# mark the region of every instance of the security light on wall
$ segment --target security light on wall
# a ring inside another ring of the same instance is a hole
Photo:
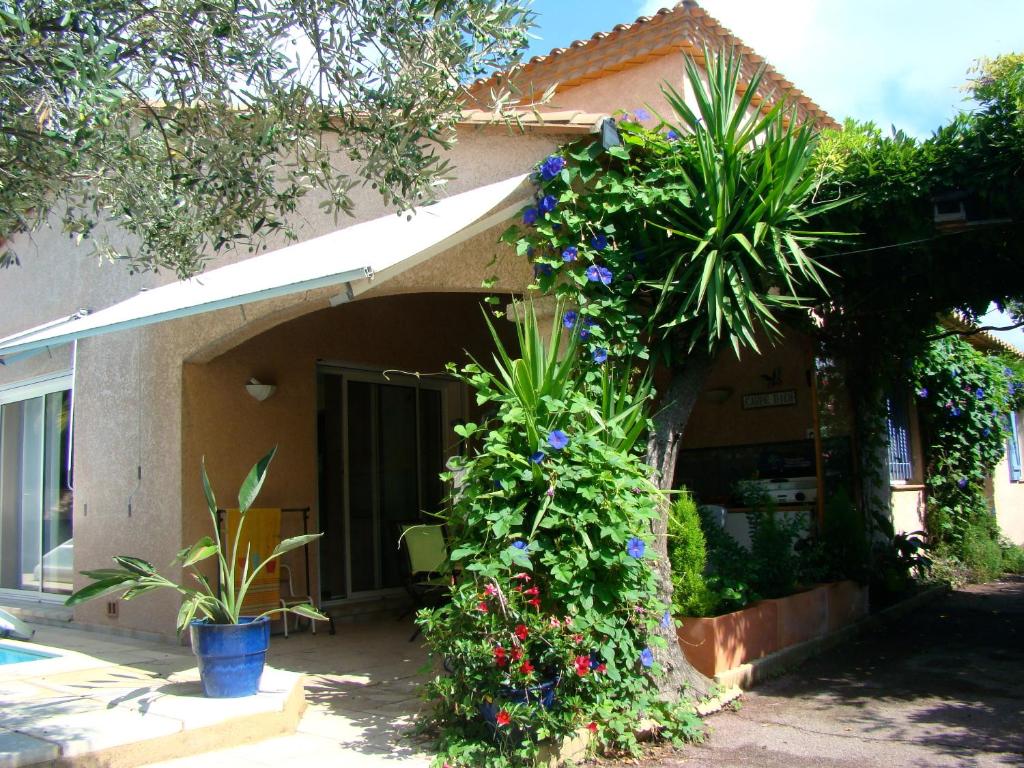
[[[262,402],[271,396],[276,390],[276,386],[272,384],[264,384],[255,378],[251,378],[245,386],[248,393],[256,400]]]

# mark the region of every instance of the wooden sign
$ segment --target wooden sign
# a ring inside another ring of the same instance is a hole
[[[791,389],[771,392],[751,393],[742,396],[742,409],[754,409],[796,405],[796,389]]]

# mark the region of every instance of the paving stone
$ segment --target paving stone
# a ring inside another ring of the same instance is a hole
[[[73,757],[96,751],[157,738],[181,732],[183,726],[180,720],[125,710],[121,708],[100,709],[42,717],[18,726],[19,733],[58,744],[62,758]]]

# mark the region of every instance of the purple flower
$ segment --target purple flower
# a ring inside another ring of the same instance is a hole
[[[984,389],[980,387],[975,390],[975,395],[978,400],[980,400],[984,398]]]
[[[578,250],[576,246],[569,246],[562,251],[562,258],[564,262],[568,263],[576,261],[578,253]]]
[[[928,389],[925,387],[921,387],[917,392],[918,397],[923,398],[927,398],[929,393]]]
[[[600,282],[605,285],[610,285],[613,278],[612,272],[606,267],[595,265],[591,265],[586,271],[586,276],[589,281],[594,282]]]
[[[950,415],[953,417],[959,417],[963,411],[959,407],[953,406],[950,410]]]
[[[530,455],[529,459],[531,463],[535,464],[539,464],[546,458],[546,454],[542,451],[538,451]]]
[[[635,536],[629,539],[627,543],[627,554],[632,557],[637,559],[642,558],[645,552],[645,544],[643,540]]]
[[[555,429],[547,435],[547,443],[555,450],[562,450],[569,444],[569,437],[564,431]]]
[[[544,276],[549,276],[553,274],[554,270],[551,265],[543,263],[538,263],[533,265],[533,269],[535,277]]]
[[[526,550],[528,546],[526,542],[520,539],[513,542],[511,546],[514,548],[521,550]]]
[[[559,155],[552,155],[544,160],[540,167],[541,178],[546,181],[549,181],[559,174],[566,165],[565,159]]]
[[[552,485],[547,489],[546,494],[549,498],[553,498],[555,494],[555,489]]]
[[[533,207],[529,207],[524,210],[522,219],[524,224],[531,226],[535,224],[539,216],[537,208]]]
[[[539,201],[539,208],[541,212],[547,214],[554,210],[557,205],[557,199],[552,195],[546,195]]]
[[[639,659],[644,668],[648,668],[652,667],[654,660],[654,656],[652,650],[648,647],[642,650],[640,654]]]
[[[603,364],[607,360],[608,354],[606,349],[598,347],[593,350],[592,355],[593,361],[597,364]]]
[[[665,135],[668,141],[675,141],[679,139],[679,134],[674,130],[668,130]]]
[[[957,482],[958,485],[960,489],[964,489],[968,486],[968,482],[967,478],[960,478]]]
[[[670,611],[666,610],[664,613],[660,622],[660,626],[666,629],[670,627],[672,622]]]
[[[990,437],[991,433],[991,429],[987,427],[985,428],[984,428],[982,433],[984,438],[985,437]]]
[[[650,119],[650,115],[645,109],[641,108],[637,108],[634,113],[634,115],[637,121],[641,121]]]
[[[1012,381],[1008,386],[1008,392],[1011,396],[1015,394],[1016,389],[1015,385]]]
[[[573,310],[567,310],[563,316],[563,326],[568,329],[572,329],[576,325],[578,318],[577,312]]]
[[[588,318],[584,320],[583,327],[580,328],[579,336],[581,340],[586,340],[590,337],[592,328],[597,327],[597,323],[593,320]]]
[[[600,232],[592,237],[591,244],[594,249],[598,251],[602,251],[608,247],[608,239],[605,233]]]

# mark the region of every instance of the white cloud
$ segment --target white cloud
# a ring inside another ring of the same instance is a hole
[[[967,70],[976,58],[1024,48],[1024,1],[1004,0],[969,3],[959,0],[697,0],[706,11],[721,22],[836,118],[871,119],[885,127],[892,124],[924,137],[964,105],[958,87],[965,81]],[[664,0],[646,0],[639,5],[640,14],[648,14],[667,4]]]

